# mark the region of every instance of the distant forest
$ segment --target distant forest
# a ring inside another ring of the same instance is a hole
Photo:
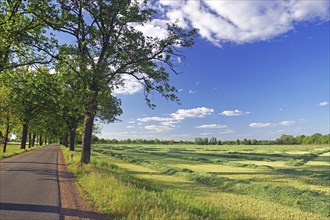
[[[220,140],[214,137],[210,138],[206,138],[196,137],[194,141],[185,141],[165,140],[153,139],[155,140],[137,139],[128,139],[124,140],[110,139],[99,138],[93,134],[93,143],[96,144],[162,144],[166,145],[183,144],[211,145],[288,145],[311,144],[330,144],[330,134],[324,135],[317,133],[314,134],[309,136],[301,135],[297,136],[289,135],[284,134],[275,140],[259,140],[253,139],[233,140],[227,141],[229,140]]]

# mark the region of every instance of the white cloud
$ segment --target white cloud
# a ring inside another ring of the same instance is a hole
[[[172,127],[177,127],[174,125],[180,122],[178,121],[173,120],[171,121],[165,121],[161,122],[161,125]]]
[[[49,70],[49,73],[52,75],[57,73],[55,69],[53,68]]]
[[[144,88],[143,84],[136,79],[132,76],[128,75],[122,75],[121,79],[123,84],[118,87],[115,87],[113,90],[113,94],[116,95],[123,94],[130,95],[141,92]]]
[[[194,128],[209,129],[224,128],[228,127],[226,126],[228,125],[215,124],[208,124],[204,125],[197,126]]]
[[[185,1],[181,0],[174,0],[176,1],[170,0],[159,0],[159,3],[164,6],[177,7],[178,7]]]
[[[289,126],[294,124],[297,122],[295,121],[283,121],[278,124],[284,126]]]
[[[145,117],[143,118],[139,118],[136,120],[143,122],[150,122],[154,121],[161,122],[171,121],[173,119],[171,118],[155,117]]]
[[[175,127],[175,123],[176,125],[179,121],[172,118],[155,117],[146,117],[144,118],[138,118],[137,120],[141,122],[160,122],[160,123],[163,127],[165,126],[170,128]]]
[[[204,107],[198,107],[200,108],[184,109],[180,109],[178,110],[174,113],[170,114],[170,117],[149,117],[139,118],[136,120],[143,123],[154,122],[160,122],[160,125],[148,125],[144,127],[145,129],[154,131],[155,132],[160,132],[172,130],[174,128],[180,126],[176,125],[176,124],[187,118],[202,118],[210,114],[215,110]]]
[[[322,102],[318,104],[320,105],[318,106],[323,106],[321,107],[325,106],[328,106],[330,104],[327,102]]]
[[[226,116],[240,116],[250,114],[250,112],[243,112],[239,110],[225,110],[227,111],[223,111],[222,113],[218,113],[221,115]]]
[[[202,133],[199,133],[200,136],[207,136],[216,135],[214,133],[206,132]]]
[[[276,131],[272,133],[274,134],[284,134],[285,132],[285,130],[276,130]]]
[[[294,27],[297,23],[307,21],[324,21],[329,20],[329,0],[309,0],[303,1],[295,0],[285,1],[281,0],[263,1],[224,1],[204,0],[202,1],[164,0],[159,1],[155,1],[154,5],[161,13],[162,20],[156,20],[140,28],[144,32],[150,35],[156,35],[164,37],[165,35],[162,30],[164,27],[164,22],[177,23],[180,27],[185,28],[190,27],[199,29],[199,34],[204,38],[216,45],[218,45],[225,41],[240,43],[244,43],[267,40],[275,37],[294,29]]]
[[[144,127],[145,129],[150,130],[154,132],[163,132],[172,130],[172,128],[167,126],[153,125],[148,125]]]
[[[161,39],[163,39],[167,37],[167,25],[168,21],[167,20],[155,19],[150,22],[143,25],[137,25],[133,27],[144,34],[144,35],[153,37],[157,37]]]
[[[211,114],[214,112],[214,109],[212,109],[204,107],[198,107],[200,108],[186,109],[181,109],[177,110],[177,112],[170,114],[172,118],[178,120],[182,120],[186,118],[201,118]]]
[[[179,121],[183,120],[187,118],[201,118],[211,114],[214,110],[209,108],[203,107],[197,107],[199,108],[185,109],[178,109],[175,113],[171,113],[170,116],[172,117],[150,117],[138,118],[137,120],[141,122],[150,122],[155,121],[165,123],[165,122],[173,124],[173,123],[177,123]]]
[[[249,126],[253,128],[264,128],[276,126],[272,123],[250,123]]]
[[[127,128],[134,128],[136,127],[132,125],[128,125]]]
[[[235,131],[231,129],[225,129],[224,131],[218,132],[218,134],[223,135],[224,134],[228,134],[235,133]]]
[[[191,94],[195,94],[198,93],[194,90],[189,90],[188,93]]]

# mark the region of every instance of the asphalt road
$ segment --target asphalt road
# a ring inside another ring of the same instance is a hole
[[[58,145],[53,144],[46,147],[16,156],[12,158],[9,158],[2,162],[0,160],[0,219],[3,220],[21,219],[28,220],[53,220],[61,218],[60,211],[60,196],[58,183],[57,158]]]

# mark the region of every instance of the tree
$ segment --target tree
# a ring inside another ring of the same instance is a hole
[[[1,139],[4,145],[3,150],[4,154],[6,151],[7,143],[9,139],[8,138],[13,126],[17,123],[17,121],[15,115],[15,109],[12,103],[11,98],[12,100],[12,95],[8,87],[6,87],[3,81],[0,81],[0,119],[1,117],[0,126],[0,130],[2,130],[3,136]]]
[[[300,136],[296,136],[296,139],[295,137],[297,144],[302,144],[303,143],[303,139],[307,136],[303,135],[298,135]]]
[[[209,142],[211,145],[216,145],[217,143],[217,139],[214,137],[212,137]]]
[[[311,140],[313,144],[321,144],[322,140],[321,142],[322,136],[322,134],[318,133],[314,133],[316,134],[311,135]]]
[[[56,40],[45,36],[45,29],[44,24],[41,20],[36,18],[31,12],[30,4],[21,0],[4,0],[0,2],[0,73],[7,69],[12,69],[21,66],[36,64],[45,64],[50,62],[45,53],[39,52],[46,49],[50,52]]]
[[[248,145],[248,140],[245,138],[243,141],[243,143],[244,145]]]
[[[27,139],[28,135],[28,131],[30,122],[36,118],[36,117],[44,111],[53,107],[56,94],[54,94],[54,86],[51,84],[55,81],[51,78],[53,78],[49,73],[47,69],[41,69],[32,71],[24,67],[11,72],[1,76],[9,90],[12,95],[10,101],[17,112],[17,118],[21,121],[22,125],[22,132],[21,149],[25,149]]]
[[[257,145],[258,143],[259,142],[255,139],[252,139],[251,141],[251,145]]]
[[[204,144],[204,140],[202,138],[198,137],[196,138],[195,139],[195,144],[199,145],[203,145]]]
[[[321,144],[329,144],[330,142],[330,134],[326,135],[323,135],[321,139]]]
[[[303,138],[303,144],[312,144],[313,143],[311,137],[309,136],[307,136]]]
[[[73,72],[64,65],[56,65],[56,73],[57,83],[59,91],[59,95],[56,100],[56,105],[58,109],[54,114],[57,114],[64,125],[65,145],[70,145],[70,150],[73,151],[75,147],[76,131],[79,125],[83,122],[84,112],[82,107],[83,103],[83,94],[81,90],[81,85],[79,80],[77,80]]]
[[[295,139],[292,135],[288,135],[284,134],[278,139],[277,138],[277,142],[280,144],[293,144],[295,143]]]
[[[175,25],[168,25],[166,38],[162,39],[155,37],[146,36],[134,27],[145,23],[153,19],[156,12],[148,7],[146,1],[141,8],[137,1],[125,0],[108,0],[86,1],[82,0],[64,1],[42,0],[33,6],[35,15],[53,29],[69,35],[73,38],[75,43],[61,45],[59,49],[61,53],[58,59],[68,65],[82,82],[84,94],[84,127],[82,148],[81,163],[89,163],[90,158],[93,124],[99,110],[102,95],[109,98],[109,92],[123,84],[122,75],[130,75],[145,85],[145,100],[150,107],[155,107],[147,95],[151,92],[156,91],[168,100],[177,101],[176,90],[169,82],[169,71],[177,73],[174,68],[173,59],[181,54],[176,47],[189,47],[193,45],[193,37],[196,31],[185,31]],[[106,121],[113,121],[119,113],[116,107],[111,118]],[[116,99],[111,98],[112,104],[120,104]]]

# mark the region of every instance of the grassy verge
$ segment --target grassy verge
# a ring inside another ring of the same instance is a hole
[[[20,144],[18,143],[8,143],[7,146],[6,153],[3,153],[3,147],[4,146],[0,145],[0,160],[4,158],[10,157],[19,154],[24,153],[24,152],[40,148],[40,146],[37,146],[32,148],[20,149]]]

